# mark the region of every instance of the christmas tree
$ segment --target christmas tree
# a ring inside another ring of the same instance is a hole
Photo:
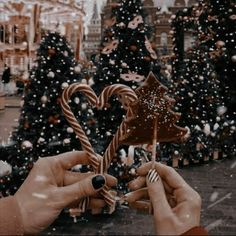
[[[206,1],[202,1],[202,11],[199,17],[199,25],[200,25],[198,34],[200,38],[204,41],[204,45],[207,45],[209,49],[209,53],[213,64],[214,64],[217,75],[220,81],[220,93],[224,100],[224,103],[227,108],[227,114],[232,117],[234,113],[236,102],[236,94],[235,89],[236,85],[234,77],[235,72],[236,58],[236,48],[235,37],[236,39],[235,14],[236,8],[235,1],[229,0],[218,0],[216,1],[210,0]]]
[[[191,8],[178,12],[173,18],[175,54],[173,65],[174,71],[173,81],[174,81],[177,104],[177,110],[183,114],[180,124],[189,127],[190,131],[190,137],[186,143],[180,146],[166,145],[163,152],[167,155],[176,151],[181,151],[181,155],[191,160],[202,160],[216,149],[227,149],[235,152],[235,145],[233,140],[235,139],[235,125],[232,116],[232,105],[235,101],[235,89],[233,85],[232,75],[234,71],[232,53],[235,53],[235,44],[233,39],[232,24],[233,4],[229,1],[200,1],[200,3]],[[186,48],[185,41],[185,34],[192,34],[193,44],[190,48]],[[228,133],[228,138],[222,143],[222,133],[226,139],[225,133]],[[227,20],[229,27],[224,25]],[[227,151],[230,156],[231,154]]]
[[[218,107],[217,112],[217,121],[214,126],[214,132],[216,135],[215,146],[227,156],[234,156],[236,152],[236,148],[235,141],[236,137],[235,126],[236,87],[235,80],[236,50],[235,38],[236,36],[235,25],[235,16],[236,6],[234,1],[228,0],[224,1],[220,0],[214,1],[210,0],[206,2],[201,2],[204,8],[199,18],[199,23],[201,26],[199,34],[204,40],[204,44],[208,46],[210,57],[215,69],[217,78],[219,79],[219,92],[222,98],[223,105]]]
[[[216,121],[217,108],[222,105],[219,94],[219,81],[217,80],[215,71],[213,66],[211,63],[207,52],[205,52],[205,48],[197,47],[199,48],[193,48],[186,56],[182,69],[178,75],[176,82],[176,102],[177,100],[176,108],[182,115],[182,119],[180,120],[180,124],[189,128],[190,132],[190,137],[185,146],[189,146],[192,155],[187,158],[201,159],[208,155],[214,150],[212,139],[214,135],[211,131]],[[204,147],[199,150],[195,147],[200,143]]]
[[[145,23],[145,14],[143,9],[141,0],[122,0],[117,3],[113,4],[113,9],[110,20],[106,22],[107,26],[103,35],[101,54],[97,66],[97,71],[94,77],[94,83],[93,88],[98,94],[108,85],[119,83],[127,85],[134,89],[143,81],[150,71],[156,69],[156,73],[159,73],[158,66],[154,66],[157,64],[157,56],[148,39],[150,31],[149,27]],[[99,134],[101,139],[97,148],[98,151],[103,152],[106,148],[121,122],[124,115],[124,111],[116,99],[110,99],[110,108],[97,113],[99,128]]]
[[[5,194],[13,193],[23,181],[36,160],[40,157],[49,156],[76,149],[80,149],[80,144],[73,130],[63,115],[60,104],[61,94],[64,88],[75,82],[82,81],[81,74],[81,66],[75,61],[73,52],[70,46],[67,42],[65,38],[56,33],[50,33],[43,38],[38,50],[36,64],[30,73],[29,82],[25,90],[21,112],[19,120],[19,125],[12,135],[12,140],[14,143],[14,148],[10,154],[7,162],[12,166],[13,170],[12,174],[4,177],[0,179],[1,185],[1,191]],[[88,105],[81,95],[77,94],[71,100],[70,105],[77,118],[81,123],[86,131],[91,130],[94,125],[94,121],[92,118],[92,110],[87,108]]]

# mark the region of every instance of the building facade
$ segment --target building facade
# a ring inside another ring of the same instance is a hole
[[[79,59],[81,51],[83,35],[83,15],[84,17],[83,5],[77,4],[75,0],[58,0],[50,1],[42,0],[38,1],[30,0],[25,0],[21,2],[4,0],[4,1],[0,3],[0,73],[1,75],[5,65],[9,66],[13,75],[18,75],[23,73],[31,68],[36,57],[36,51],[43,34],[50,30],[61,32],[67,39],[74,48],[76,58]]]
[[[99,51],[101,40],[101,19],[99,14],[96,0],[95,1],[94,3],[93,14],[90,21],[90,22],[88,26],[88,32],[86,36],[85,34],[85,37],[83,45],[84,52],[86,56],[87,60],[89,60],[93,59],[93,56],[99,53]]]

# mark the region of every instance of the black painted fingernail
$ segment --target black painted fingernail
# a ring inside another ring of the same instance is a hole
[[[102,188],[104,186],[105,182],[105,178],[101,175],[98,175],[92,178],[92,184],[95,190],[96,188],[96,190]]]
[[[151,169],[148,174],[148,179],[150,183],[157,182],[159,180],[159,176],[156,170],[155,169]]]

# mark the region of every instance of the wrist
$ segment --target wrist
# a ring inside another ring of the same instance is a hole
[[[19,205],[15,197],[13,196],[9,196],[11,197],[8,197],[0,199],[0,234],[3,235],[22,235],[24,234],[24,230],[22,218]]]
[[[19,214],[21,221],[23,234],[25,235],[29,235],[30,233],[27,229],[26,218],[27,220],[27,214],[26,207],[25,207],[23,202],[21,201],[19,195],[18,197],[17,192],[14,196],[14,197],[19,209]],[[29,217],[28,220],[30,219]]]

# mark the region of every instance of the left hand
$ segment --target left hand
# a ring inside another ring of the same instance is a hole
[[[83,197],[92,196],[90,199],[89,208],[103,208],[106,204],[98,192],[105,184],[109,187],[117,185],[117,180],[113,177],[107,174],[101,175],[95,175],[91,172],[87,173],[79,173],[68,171],[74,166],[78,164],[89,164],[88,156],[85,152],[81,151],[72,152],[66,153],[56,156],[39,159],[35,164],[28,177],[14,196],[16,199],[19,205],[22,217],[23,225],[25,234],[33,234],[38,233],[48,227],[58,216],[63,208],[70,206],[71,207],[75,206]]]

